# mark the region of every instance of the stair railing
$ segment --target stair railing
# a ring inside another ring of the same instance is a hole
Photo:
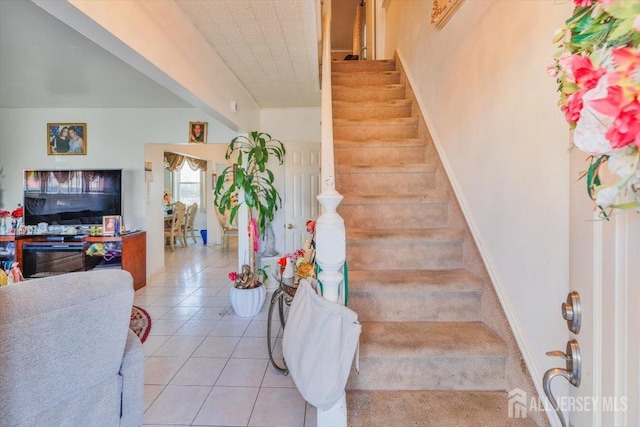
[[[335,172],[334,163],[331,71],[331,41],[330,37],[331,19],[330,12],[325,12],[323,16],[322,29],[322,87],[321,101],[322,105],[321,128],[321,175],[322,191],[317,198],[322,207],[322,213],[316,221],[316,261],[320,269],[318,280],[322,283],[323,297],[333,302],[338,302],[340,288],[343,281],[343,273],[342,268],[346,258],[346,239],[344,219],[335,211],[344,197],[335,190],[334,183]],[[327,410],[317,409],[317,426],[322,427],[347,427],[347,421],[346,394],[345,392],[335,405]]]

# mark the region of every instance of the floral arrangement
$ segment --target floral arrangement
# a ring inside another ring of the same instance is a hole
[[[586,178],[588,194],[601,211],[603,217],[607,219],[613,209],[640,209],[640,1],[620,0],[573,0],[576,6],[574,12],[553,40],[559,48],[552,62],[548,67],[548,73],[557,79],[560,96],[558,103],[573,133],[573,145],[589,155],[589,166],[582,176]],[[605,184],[600,170],[606,163],[616,182]],[[632,201],[616,204],[617,195],[629,195]]]
[[[18,204],[18,207],[14,210],[13,210],[11,214],[12,218],[16,219],[24,217],[23,216],[23,214],[24,210],[21,204]]]
[[[315,221],[309,219],[306,223],[306,231],[310,234],[310,238],[305,241],[303,248],[301,248],[292,253],[286,254],[278,260],[281,275],[285,278],[285,269],[288,263],[292,266],[296,286],[300,278],[315,277]]]

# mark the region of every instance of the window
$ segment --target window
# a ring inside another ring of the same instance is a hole
[[[176,196],[174,199],[183,202],[188,206],[194,203],[198,203],[198,206],[202,207],[201,197],[202,187],[201,189],[202,173],[199,169],[195,171],[190,168],[186,162],[185,163],[180,170],[175,172],[175,180],[177,188]]]

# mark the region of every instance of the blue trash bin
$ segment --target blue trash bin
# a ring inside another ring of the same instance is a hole
[[[201,238],[202,236],[203,244],[206,245],[207,243],[207,230],[205,229],[201,230],[200,229]]]

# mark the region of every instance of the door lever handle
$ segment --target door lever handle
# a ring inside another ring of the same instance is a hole
[[[561,376],[567,379],[569,383],[576,387],[580,387],[581,377],[581,354],[579,345],[576,339],[567,342],[566,353],[558,350],[547,352],[547,355],[553,357],[560,357],[564,359],[566,363],[566,369],[560,368],[553,368],[546,371],[543,377],[543,387],[545,394],[552,405],[560,420],[563,427],[566,427],[566,422],[563,415],[551,390],[551,380],[557,376]]]

